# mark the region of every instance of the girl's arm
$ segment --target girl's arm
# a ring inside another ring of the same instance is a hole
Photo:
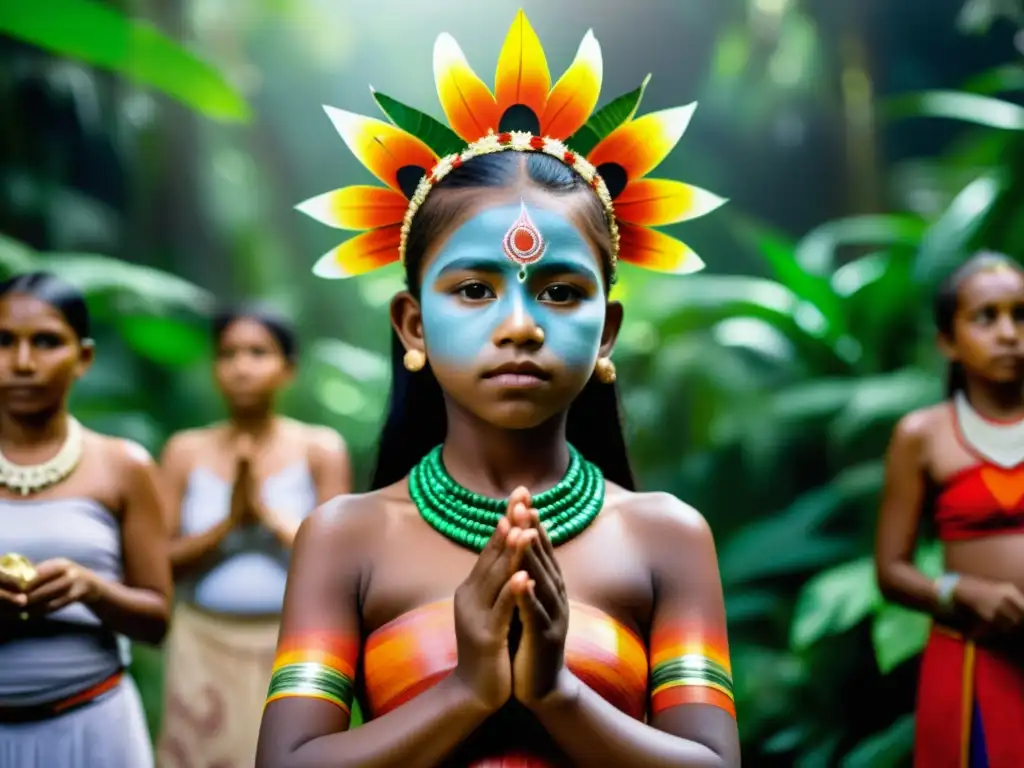
[[[457,675],[451,675],[403,705],[352,730],[347,730],[354,693],[355,671],[360,659],[361,629],[357,601],[363,563],[369,561],[381,511],[358,496],[346,496],[320,508],[302,523],[296,539],[287,586],[277,657],[260,731],[256,768],[381,768],[393,766],[433,768],[487,718],[489,713]]]

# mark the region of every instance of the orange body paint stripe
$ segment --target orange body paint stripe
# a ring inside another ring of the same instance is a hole
[[[350,708],[336,698],[326,695],[309,692],[298,693],[284,692],[280,692],[272,695],[268,697],[264,705],[265,706],[275,701],[283,699],[294,698],[315,699],[329,702],[340,708],[347,714],[351,715]]]
[[[360,646],[359,640],[348,635],[324,632],[302,632],[288,634],[280,639],[273,667],[275,671],[286,664],[305,663],[318,663],[332,668],[350,679],[354,679]]]
[[[731,695],[727,695],[716,687],[685,685],[678,685],[659,690],[651,698],[651,714],[656,714],[676,706],[687,704],[706,704],[719,707],[736,718],[735,703]]]

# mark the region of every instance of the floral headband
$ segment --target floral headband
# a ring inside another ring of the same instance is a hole
[[[414,217],[436,185],[460,165],[478,156],[506,151],[540,152],[556,158],[572,169],[592,187],[603,205],[612,239],[612,272],[620,260],[654,271],[681,274],[702,270],[704,263],[686,244],[654,228],[706,215],[727,201],[707,191],[675,180],[647,178],[676,145],[689,125],[696,103],[635,117],[650,76],[637,88],[596,111],[602,79],[602,55],[597,39],[588,30],[571,65],[552,87],[544,49],[524,13],[520,9],[499,54],[493,93],[471,68],[454,37],[441,33],[434,47],[434,76],[448,125],[371,88],[374,99],[390,123],[325,106],[325,110],[350,150],[386,187],[355,185],[319,195],[296,206],[299,210],[331,227],[362,232],[318,259],[313,273],[325,278],[348,278],[403,260],[408,236]],[[544,239],[532,224],[524,208],[505,236],[505,252],[524,267],[544,254]]]

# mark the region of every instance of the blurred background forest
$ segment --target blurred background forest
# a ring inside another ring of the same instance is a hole
[[[360,477],[367,471],[388,386],[386,302],[401,283],[396,270],[348,282],[320,282],[309,273],[316,258],[338,243],[337,234],[294,212],[295,203],[329,189],[370,180],[333,131],[321,103],[376,115],[367,84],[440,117],[429,64],[435,35],[451,31],[486,81],[517,6],[523,5],[546,47],[553,72],[565,69],[588,26],[602,43],[605,65],[602,103],[653,75],[641,111],[700,101],[695,119],[662,174],[701,185],[732,200],[712,216],[675,228],[710,264],[705,273],[681,279],[652,279],[627,269],[618,290],[629,315],[617,355],[632,452],[644,486],[671,491],[702,509],[715,529],[727,598],[745,766],[894,766],[908,764],[917,658],[928,625],[923,617],[883,604],[874,584],[870,550],[885,444],[897,416],[941,397],[941,365],[932,346],[928,294],[949,267],[979,246],[1024,255],[1024,7],[1019,0],[633,0],[491,1],[486,12],[456,0],[331,3],[326,0],[173,1],[4,0],[0,10],[0,272],[46,265],[85,288],[98,319],[99,361],[75,393],[74,412],[91,427],[135,439],[157,452],[170,432],[216,419],[221,411],[210,380],[207,320],[215,301],[261,296],[296,314],[305,342],[300,378],[285,404],[290,415],[336,427],[349,442]],[[159,719],[160,655],[139,648],[135,666],[154,728]],[[925,540],[920,555],[924,568],[938,568],[939,549]]]

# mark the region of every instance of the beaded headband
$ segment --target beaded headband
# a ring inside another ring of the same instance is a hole
[[[702,270],[704,263],[686,244],[654,228],[706,215],[727,201],[711,192],[678,181],[646,177],[680,141],[696,107],[696,103],[635,117],[650,76],[636,89],[615,99],[596,112],[603,67],[600,47],[591,30],[587,32],[571,65],[552,87],[544,49],[524,13],[520,9],[499,54],[493,94],[471,68],[456,40],[446,33],[439,36],[434,46],[434,77],[448,125],[371,88],[372,95],[390,123],[325,106],[326,112],[349,149],[386,187],[351,185],[304,201],[297,209],[331,227],[362,232],[318,259],[313,272],[323,278],[347,278],[403,260],[412,221],[434,187],[457,167],[475,157],[504,151],[539,152],[557,158],[587,182],[602,202],[611,235],[612,272],[620,260],[654,271],[681,274]]]

